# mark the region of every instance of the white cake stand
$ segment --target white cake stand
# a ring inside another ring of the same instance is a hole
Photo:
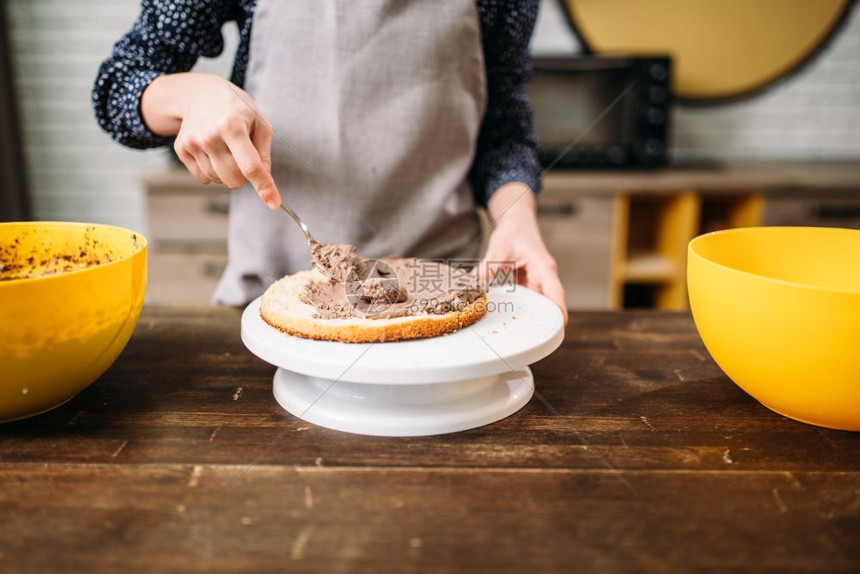
[[[382,436],[423,436],[460,431],[488,424],[509,416],[524,406],[533,394],[533,377],[528,365],[550,355],[563,340],[563,320],[560,310],[548,299],[523,287],[517,287],[511,292],[495,287],[488,293],[488,314],[475,324],[447,336],[400,342],[361,344],[315,341],[287,335],[270,326],[259,317],[260,299],[253,301],[244,311],[241,323],[241,339],[252,353],[279,368],[274,377],[274,395],[279,404],[293,415],[317,425],[351,433]]]

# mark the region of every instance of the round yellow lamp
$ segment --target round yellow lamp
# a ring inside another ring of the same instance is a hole
[[[34,415],[61,405],[98,378],[113,362],[126,345],[137,323],[145,295],[147,242],[142,236],[126,229],[103,225],[68,223],[0,223],[0,423]]]
[[[860,431],[860,230],[793,227],[759,227],[729,230],[698,236],[688,246],[688,288],[692,313],[703,342],[721,369],[740,387],[767,407],[783,415],[807,423],[838,429]]]

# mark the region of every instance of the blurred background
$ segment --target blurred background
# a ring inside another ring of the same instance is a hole
[[[700,232],[742,225],[820,225],[860,227],[860,15],[847,0],[727,2],[543,0],[532,46],[537,71],[531,87],[543,162],[549,168],[540,205],[541,225],[560,266],[574,308],[687,307],[684,283],[686,241]],[[168,150],[140,152],[117,146],[96,125],[90,106],[90,89],[98,66],[138,14],[137,0],[5,0],[0,43],[0,142],[2,146],[0,220],[36,219],[105,222],[141,231],[151,240],[149,303],[206,304],[226,258],[226,190],[199,186],[173,161]],[[201,61],[196,68],[228,76],[236,43],[235,25],[224,28],[227,48],[219,59]]]

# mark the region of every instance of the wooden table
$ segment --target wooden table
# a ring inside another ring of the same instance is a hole
[[[798,423],[771,413],[732,384],[708,357],[687,314],[644,312],[574,314],[564,346],[534,367],[538,390],[557,415],[537,398],[511,418],[481,429],[436,437],[391,439],[347,435],[299,422],[283,434],[294,420],[271,397],[272,368],[247,352],[238,338],[238,312],[227,309],[147,308],[126,351],[103,378],[64,406],[38,418],[0,426],[0,572],[283,572],[453,572],[697,571],[705,569],[857,572],[860,568],[860,434],[826,430]]]

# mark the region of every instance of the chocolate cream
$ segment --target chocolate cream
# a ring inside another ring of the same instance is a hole
[[[321,269],[321,271],[335,281],[341,282],[346,280],[347,274],[357,265],[363,260],[358,254],[355,246],[344,244],[331,244],[312,241],[310,247],[312,261],[314,265]]]
[[[326,283],[310,282],[300,294],[300,300],[317,308],[317,317],[327,319],[359,317],[364,318],[388,318],[426,314],[442,314],[463,309],[486,292],[486,287],[479,281],[477,272],[449,266],[441,262],[411,258],[387,258],[375,260],[365,260],[358,256],[354,246],[316,243],[311,248],[314,263],[330,278]]]

